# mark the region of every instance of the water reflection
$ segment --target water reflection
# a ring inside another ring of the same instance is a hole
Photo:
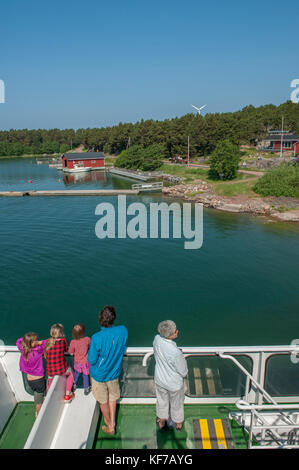
[[[84,183],[85,184],[97,182],[106,182],[106,175],[105,171],[99,170],[100,171],[94,170],[93,171],[78,173],[63,173],[63,180],[66,185],[75,185]]]

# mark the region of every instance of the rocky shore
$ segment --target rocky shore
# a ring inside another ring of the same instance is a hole
[[[293,222],[299,222],[299,201],[292,198],[277,198],[273,197],[269,198],[250,198],[244,195],[229,197],[220,196],[213,193],[212,188],[206,181],[201,181],[194,184],[179,184],[175,186],[167,187],[163,188],[163,193],[165,196],[181,198],[183,200],[201,203],[206,207],[229,212],[248,213],[257,215],[270,217],[277,220]]]

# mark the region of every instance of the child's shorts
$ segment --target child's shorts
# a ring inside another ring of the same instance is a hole
[[[44,397],[46,390],[46,381],[44,377],[39,379],[34,380],[30,380],[30,382],[27,378],[27,381],[31,389],[33,390],[34,394],[34,399],[35,405],[43,403]]]

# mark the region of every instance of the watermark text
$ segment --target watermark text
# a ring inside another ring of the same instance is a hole
[[[168,204],[164,202],[158,203],[151,202],[148,206],[146,204],[139,202],[132,203],[127,206],[126,196],[119,195],[117,207],[110,203],[105,202],[97,205],[95,210],[95,214],[102,217],[97,221],[95,228],[96,235],[99,239],[112,238],[127,238],[135,239],[139,238],[143,239],[150,238],[154,239],[161,238],[165,239],[172,238],[184,238],[184,249],[197,249],[201,248],[203,241],[203,205],[195,202],[193,212],[191,203],[174,203]]]
[[[294,79],[293,81],[292,79],[290,86],[291,88],[295,88],[291,93],[290,98],[293,103],[299,103],[299,79]]]
[[[0,104],[3,103],[1,104],[5,103],[5,85],[4,81],[0,79]]]

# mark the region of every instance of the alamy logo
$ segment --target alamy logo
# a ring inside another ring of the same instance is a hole
[[[4,81],[0,79],[0,104],[3,103],[5,103],[5,86]]]
[[[95,228],[96,235],[99,239],[112,238],[129,238],[133,239],[140,238],[171,238],[170,233],[170,223],[172,217],[172,238],[183,238],[188,241],[184,242],[184,249],[197,249],[201,248],[203,241],[203,205],[199,203],[194,203],[194,217],[192,217],[192,203],[186,203],[181,204],[177,203],[168,204],[164,202],[160,203],[150,203],[148,208],[144,203],[138,202],[132,203],[127,206],[126,200],[126,196],[120,195],[118,198],[118,203],[116,209],[112,203],[101,203],[96,206],[95,214],[102,217],[97,221]]]
[[[290,98],[293,103],[299,103],[299,79],[294,79],[293,81],[292,79],[290,86],[291,88],[295,88],[296,89],[291,92]]]

